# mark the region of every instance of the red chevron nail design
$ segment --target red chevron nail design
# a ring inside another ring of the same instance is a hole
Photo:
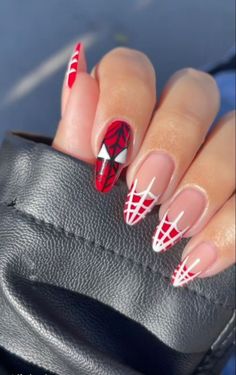
[[[69,88],[73,88],[72,87],[75,81],[77,72],[78,71],[78,67],[80,51],[81,43],[78,43],[75,48],[70,60],[67,71],[67,84]]]

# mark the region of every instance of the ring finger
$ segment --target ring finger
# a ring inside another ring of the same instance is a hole
[[[191,69],[184,69],[177,73],[171,78],[162,95],[159,106],[154,116],[146,135],[141,148],[137,156],[128,169],[127,177],[128,185],[131,186],[125,205],[124,212],[125,222],[130,225],[134,225],[144,218],[157,202],[161,203],[171,196],[181,178],[191,163],[204,140],[208,130],[216,115],[219,105],[219,94],[215,82],[208,74]]]
[[[185,175],[173,197],[161,207],[160,212],[161,222],[157,228],[153,242],[153,249],[158,252],[165,251],[178,241],[183,237],[192,237],[206,226],[208,222],[214,215],[224,204],[233,193],[235,189],[235,118],[234,113],[230,113],[221,120],[214,130],[208,137],[204,146],[199,152],[192,164]]]

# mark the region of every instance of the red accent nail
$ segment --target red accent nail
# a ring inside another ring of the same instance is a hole
[[[131,130],[129,125],[125,121],[117,120],[112,122],[107,131],[102,143],[102,145],[97,157],[96,168],[96,179],[95,184],[98,191],[103,192],[109,192],[112,188],[116,182],[126,162],[129,143],[130,143],[131,134]]]
[[[78,69],[80,52],[81,44],[82,43],[78,43],[76,46],[72,55],[69,62],[67,72],[67,84],[69,88],[73,88],[72,87],[75,81]]]

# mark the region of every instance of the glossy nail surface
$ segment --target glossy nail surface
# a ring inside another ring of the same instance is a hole
[[[131,137],[131,129],[129,125],[125,122],[121,120],[116,120],[111,123],[108,128],[104,138],[99,152],[97,156],[96,167],[96,177],[95,184],[98,191],[103,192],[109,192],[112,188],[118,179],[121,172],[125,165],[127,158],[128,151],[128,147],[130,143]]]
[[[129,192],[127,198],[125,205],[124,212],[124,217],[125,221],[128,225],[132,225],[136,224],[143,219],[144,219],[148,212],[150,212],[155,205],[158,200],[158,196],[153,194],[151,191],[151,189],[155,181],[155,178],[153,178],[145,191],[137,192],[137,188],[138,180],[136,179]]]
[[[126,200],[124,210],[124,218],[126,223],[130,225],[136,224],[143,219],[152,209],[157,203],[160,196],[165,190],[169,182],[174,169],[174,164],[171,158],[167,154],[160,152],[152,152],[144,161],[138,171],[134,182],[132,185]]]
[[[72,87],[75,81],[77,72],[78,72],[79,59],[80,53],[81,43],[78,43],[75,48],[68,65],[67,73],[67,84],[69,88],[73,88]]]
[[[177,267],[174,272],[171,279],[173,286],[177,287],[185,285],[199,276],[209,268],[213,265],[217,258],[217,249],[210,243],[205,242],[200,244],[191,251]]]
[[[177,195],[171,204],[169,208],[163,217],[156,229],[153,238],[153,250],[156,252],[164,252],[171,248],[175,244],[180,241],[186,232],[195,224],[202,214],[206,206],[206,199],[204,194],[200,190],[193,188],[186,188]]]

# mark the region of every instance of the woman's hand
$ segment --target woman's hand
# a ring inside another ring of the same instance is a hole
[[[181,264],[175,270],[172,277],[173,286],[181,286],[197,277],[211,276],[223,270],[235,262],[235,236],[234,232],[235,200],[235,113],[230,113],[220,120],[208,135],[209,130],[217,114],[219,107],[219,93],[214,79],[206,73],[192,69],[184,69],[171,76],[158,102],[156,96],[156,77],[154,69],[147,56],[138,51],[122,48],[117,48],[106,54],[94,69],[91,75],[87,73],[83,46],[79,44],[76,48],[69,64],[62,91],[62,115],[53,145],[56,149],[96,165],[96,189],[106,193],[113,188],[123,168],[127,167],[127,182],[129,190],[124,207],[124,218],[127,224],[134,225],[143,220],[156,204],[160,204],[160,222],[154,232],[152,242],[154,252],[165,252],[183,237],[192,237],[184,250]]]

